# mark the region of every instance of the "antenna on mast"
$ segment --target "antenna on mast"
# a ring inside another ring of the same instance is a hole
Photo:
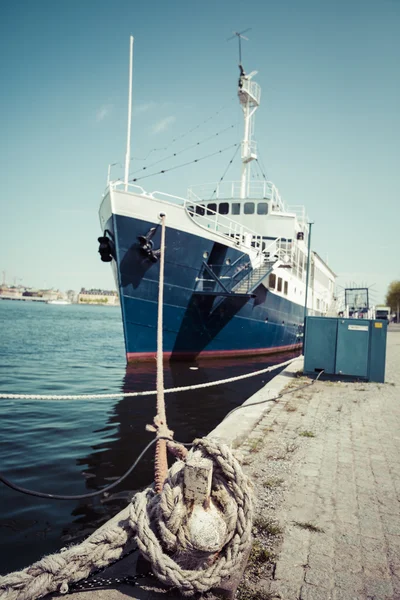
[[[238,95],[240,104],[243,110],[244,120],[244,134],[242,144],[242,151],[241,155],[242,161],[242,171],[240,191],[240,199],[247,198],[249,193],[250,169],[250,163],[257,158],[256,144],[253,139],[254,129],[254,114],[260,103],[261,90],[259,85],[251,79],[258,73],[254,71],[247,75],[244,70],[242,63],[241,44],[241,39],[248,40],[243,34],[250,30],[251,27],[240,32],[233,32],[233,36],[227,39],[228,41],[237,37],[239,45],[239,67],[240,73],[238,85]]]
[[[247,28],[241,32],[237,32],[235,31],[231,37],[227,38],[227,41],[231,41],[230,40],[235,38],[236,37],[238,38],[239,46],[239,67],[242,71],[243,69],[242,64],[241,43],[241,39],[248,41],[248,38],[242,35],[253,28]]]

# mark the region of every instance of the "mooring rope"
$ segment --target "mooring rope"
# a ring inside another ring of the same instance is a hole
[[[34,600],[51,592],[67,593],[69,585],[86,578],[93,572],[106,567],[123,556],[133,535],[141,552],[151,563],[154,574],[166,585],[179,587],[181,593],[188,596],[211,589],[236,570],[251,539],[252,517],[252,505],[248,480],[229,447],[210,439],[194,440],[194,445],[187,458],[198,452],[213,461],[213,475],[211,496],[222,511],[222,516],[226,524],[226,534],[223,547],[219,553],[197,552],[195,558],[196,564],[191,568],[187,568],[187,554],[192,551],[187,525],[188,507],[184,502],[183,483],[184,461],[177,461],[170,470],[162,492],[157,494],[153,486],[135,495],[129,507],[129,517],[109,526],[105,526],[82,543],[47,557],[22,570],[0,577],[0,595],[3,600]],[[235,511],[231,510],[232,498],[236,505]]]
[[[129,397],[147,396],[157,394],[157,390],[146,390],[148,391],[92,394],[70,395],[50,395],[0,393],[0,399],[44,400],[77,400],[118,399]],[[187,386],[183,386],[165,389],[163,394],[182,392],[226,384],[264,374],[287,366],[300,357],[295,357],[279,364],[270,366],[266,368],[249,373],[224,379]]]
[[[163,301],[164,279],[165,245],[165,228],[166,214],[160,213],[161,225],[161,234],[159,278],[158,303],[157,335],[157,413],[154,422],[155,430],[157,434],[157,440],[155,454],[155,488],[157,493],[161,492],[168,473],[167,448],[165,437],[173,437],[173,432],[168,429],[166,415],[164,393],[163,349]]]

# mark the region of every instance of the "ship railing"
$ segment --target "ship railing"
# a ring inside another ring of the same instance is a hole
[[[286,212],[286,208],[275,185],[270,181],[250,181],[246,187],[246,198],[241,198],[241,181],[222,181],[224,182],[202,184],[202,185],[191,186],[188,190],[188,199],[194,202],[210,202],[214,200],[227,199],[232,199],[242,201],[249,199],[267,199],[272,200],[273,209]]]
[[[166,203],[178,205],[184,209],[189,217],[199,226],[220,236],[226,238],[230,238],[233,243],[240,247],[244,247],[250,250],[254,250],[257,256],[261,254],[265,245],[261,235],[240,223],[220,214],[204,205],[199,203],[198,196],[195,202],[192,195],[192,200],[183,198],[158,191],[147,193],[142,187],[135,184],[126,184],[120,180],[116,182],[110,182],[110,187],[120,189]]]
[[[218,285],[223,285],[229,291],[233,291],[239,283],[243,282],[254,273],[259,272],[267,266],[271,268],[274,263],[280,263],[280,259],[279,244],[280,238],[277,238],[264,248],[259,260],[251,262],[247,253],[242,253],[234,262],[227,261],[223,263],[213,263],[209,264],[204,261],[200,274],[196,279],[196,291],[203,291],[207,289],[216,291]],[[210,278],[210,271],[218,276]]]
[[[194,222],[202,228],[222,236],[230,238],[237,246],[244,247],[248,249],[254,249],[258,256],[263,251],[263,243],[262,236],[258,233],[240,223],[229,218],[207,207],[203,204],[197,203],[189,203],[189,200],[185,207],[188,215]]]
[[[188,189],[187,198],[177,196],[158,191],[148,192],[139,185],[131,183],[126,184],[121,180],[116,180],[109,183],[110,188],[122,190],[152,198],[157,198],[164,201],[183,206],[193,202],[209,202],[213,200],[226,199],[244,200],[249,199],[268,199],[272,200],[272,209],[286,212],[287,210],[275,185],[270,181],[252,181],[248,183],[246,198],[240,198],[241,188],[241,182],[237,181],[212,183],[204,184],[196,186],[192,186]]]
[[[302,205],[288,205],[287,208],[288,212],[294,213],[296,216],[299,222],[303,224],[309,221],[305,211],[305,207]]]

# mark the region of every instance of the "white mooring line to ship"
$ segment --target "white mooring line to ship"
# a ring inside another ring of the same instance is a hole
[[[50,395],[22,394],[0,393],[0,399],[42,400],[89,400],[111,398],[117,399],[127,397],[148,396],[157,394],[157,390],[150,390],[146,391],[110,393],[98,394],[64,395]],[[220,380],[191,385],[165,389],[164,394],[187,391],[210,387],[229,383],[267,373],[287,366],[299,358],[297,356],[282,363],[249,373]]]

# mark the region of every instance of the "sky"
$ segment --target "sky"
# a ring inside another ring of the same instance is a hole
[[[61,289],[114,288],[110,266],[99,259],[97,238],[101,233],[97,213],[106,183],[108,164],[124,162],[126,142],[129,35],[135,38],[134,55],[131,177],[140,177],[223,150],[218,156],[137,181],[148,191],[159,190],[185,197],[187,186],[220,180],[242,136],[242,117],[237,97],[238,55],[237,40],[226,41],[233,32],[250,28],[241,49],[245,71],[258,70],[257,81],[262,87],[261,105],[256,114],[256,138],[265,175],[275,183],[287,204],[304,204],[313,225],[312,246],[338,275],[338,289],[354,284],[371,286],[373,302],[382,303],[390,281],[400,278],[399,250],[400,30],[400,0],[222,0],[142,2],[138,0],[3,0],[0,7],[0,162],[2,171],[0,198],[0,276],[10,284]],[[239,180],[240,164],[236,158],[224,179]],[[115,178],[122,176],[122,168],[116,164],[111,172]]]

